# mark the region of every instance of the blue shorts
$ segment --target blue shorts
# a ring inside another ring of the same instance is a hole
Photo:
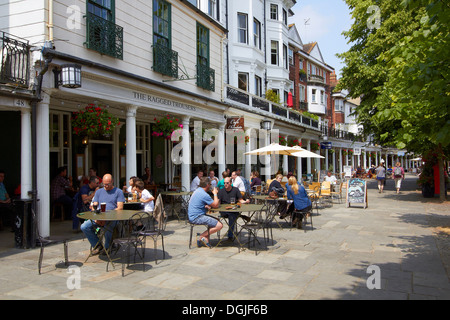
[[[385,177],[377,177],[377,180],[381,180],[379,181],[385,180]]]
[[[219,221],[219,220],[211,216],[206,215],[202,215],[191,221],[190,222],[190,223],[198,225],[206,225],[210,227],[211,228],[216,227],[216,226]]]

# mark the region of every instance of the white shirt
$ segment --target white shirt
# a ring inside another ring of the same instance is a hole
[[[233,180],[233,187],[237,187],[239,190],[240,191],[244,192],[246,191],[245,189],[245,185],[241,178],[238,176],[237,175],[236,179]]]
[[[154,202],[153,200],[146,203],[144,203],[144,211],[147,212],[153,212],[154,208]],[[144,189],[141,194],[141,199],[145,200],[150,198],[151,197],[152,197],[151,193],[148,190]]]
[[[332,183],[332,184],[336,183],[337,179],[334,175],[330,176],[331,177],[327,176],[325,177],[325,181],[328,181]]]
[[[190,186],[190,190],[191,192],[195,191],[198,187],[200,182],[200,179],[197,175],[192,181]]]

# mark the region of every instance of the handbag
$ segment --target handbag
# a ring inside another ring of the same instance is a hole
[[[274,190],[269,193],[269,198],[276,199],[278,198],[278,195],[276,191]]]

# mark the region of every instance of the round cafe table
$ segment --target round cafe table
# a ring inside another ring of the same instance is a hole
[[[132,216],[138,212],[140,211],[138,210],[108,210],[104,212],[96,213],[93,211],[82,212],[77,214],[77,217],[83,219],[89,220],[110,221],[122,221],[129,220]]]
[[[90,220],[105,221],[106,223],[103,228],[107,229],[110,222],[117,221],[124,222],[129,220],[135,214],[141,212],[138,210],[107,210],[104,212],[97,213],[93,211],[89,211],[78,213],[76,217],[83,219]],[[109,250],[105,250],[108,259],[108,263],[110,263],[114,266],[113,262],[109,254]],[[104,237],[104,233],[100,234],[98,243],[103,243]],[[92,247],[90,253],[86,259],[85,262],[92,256]],[[109,231],[114,232],[115,227]],[[140,218],[136,214],[136,219]],[[108,271],[108,265],[107,268]]]

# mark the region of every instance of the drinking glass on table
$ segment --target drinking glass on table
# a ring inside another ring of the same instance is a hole
[[[235,201],[235,197],[230,197],[230,204],[234,205],[236,200]]]

